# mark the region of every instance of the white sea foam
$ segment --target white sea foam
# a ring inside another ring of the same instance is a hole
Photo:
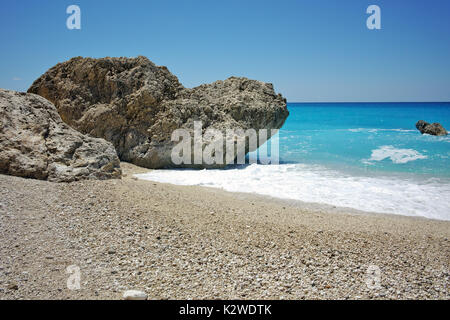
[[[155,170],[148,173],[135,175],[141,179],[180,185],[193,185],[220,188],[233,192],[244,192],[253,193],[288,199],[293,199],[308,202],[319,203],[352,208],[365,211],[427,217],[444,220],[450,220],[450,184],[441,182],[437,179],[431,179],[425,182],[421,182],[398,178],[390,178],[355,176],[349,176],[337,171],[331,170],[318,166],[298,164],[262,165],[255,164],[238,169],[214,170]]]
[[[401,132],[405,133],[410,132],[419,132],[416,130],[405,129],[395,128],[391,129],[377,128],[352,128],[350,129],[346,129],[347,131],[354,132],[368,132],[372,133],[381,132],[390,132],[388,131],[395,132]]]
[[[382,146],[377,149],[372,150],[371,158],[367,161],[381,161],[386,159],[390,159],[393,163],[398,164],[403,164],[412,161],[421,159],[425,159],[428,157],[415,150],[411,149],[398,149],[392,146]]]
[[[421,139],[425,141],[436,142],[445,142],[449,143],[450,141],[450,137],[449,135],[445,136],[436,136],[427,134],[423,134],[419,136],[421,137]]]

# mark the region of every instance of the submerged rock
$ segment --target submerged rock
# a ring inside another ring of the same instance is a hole
[[[224,133],[226,129],[277,129],[281,127],[288,115],[285,98],[275,92],[272,85],[258,81],[235,77],[190,89],[183,87],[175,76],[170,73],[166,67],[157,66],[145,57],[129,58],[110,58],[96,59],[78,57],[56,65],[35,81],[28,91],[42,96],[54,103],[64,121],[81,132],[105,139],[113,143],[121,160],[149,168],[172,167],[171,150],[176,143],[171,141],[172,132],[179,128],[185,128],[192,133],[194,121],[202,121],[203,132],[209,128],[217,129]],[[246,144],[246,151],[254,151]],[[203,149],[209,142],[203,141]]]
[[[54,105],[45,99],[37,95],[0,89],[0,173],[23,177],[62,182],[67,182],[85,179],[102,179],[117,178],[121,177],[120,162],[113,146],[105,140],[86,136],[74,130],[62,121]]]
[[[437,123],[433,123],[431,124],[423,120],[421,120],[416,123],[416,128],[423,134],[428,134],[438,136],[443,136],[448,134],[447,132],[441,124]]]

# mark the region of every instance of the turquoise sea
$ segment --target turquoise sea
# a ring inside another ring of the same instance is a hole
[[[450,220],[450,136],[440,137],[422,135],[415,127],[416,121],[440,122],[445,128],[450,129],[450,103],[288,103],[290,115],[279,133],[280,164],[276,165],[255,164],[243,166],[234,166],[221,170],[181,170],[156,170],[139,177],[144,179],[184,185],[198,185],[221,188],[230,191],[257,193],[276,197],[357,209],[365,211],[416,216],[446,220]]]
[[[450,137],[437,137],[426,135],[421,135],[415,127],[415,123],[422,119],[429,122],[440,122],[445,128],[450,128],[450,103],[340,103],[336,104],[324,103],[313,103],[305,104],[293,103],[288,105],[290,115],[280,133],[280,157],[282,161],[318,164],[356,174],[363,173],[377,175],[409,173],[426,177],[450,178]]]

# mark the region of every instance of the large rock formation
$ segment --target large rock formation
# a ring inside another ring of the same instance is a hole
[[[174,166],[171,160],[171,151],[175,143],[171,141],[172,132],[179,127],[193,130],[193,121],[202,121],[203,132],[210,127],[223,132],[227,129],[277,129],[281,127],[288,115],[285,98],[275,93],[272,85],[257,81],[235,77],[190,89],[184,88],[175,76],[170,73],[167,68],[157,66],[145,57],[131,58],[109,58],[97,59],[77,57],[53,67],[33,83],[28,92],[39,94],[55,104],[63,120],[74,128],[84,133],[103,138],[113,143],[121,160],[149,168],[158,168]],[[247,151],[253,151],[247,143]],[[203,147],[209,142],[204,140]]]
[[[431,124],[423,120],[421,120],[416,123],[416,127],[422,134],[426,134],[438,136],[443,136],[448,134],[447,132],[441,124],[437,123],[433,123]]]
[[[57,112],[55,106],[45,99],[37,95],[17,92],[0,89],[0,173],[31,178],[61,182],[67,182],[85,179],[100,179],[117,178],[121,177],[120,162],[113,146],[105,140],[86,136],[76,131],[63,122]]]

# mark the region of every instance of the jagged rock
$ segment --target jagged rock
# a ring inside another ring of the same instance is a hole
[[[441,124],[437,123],[433,123],[431,124],[423,120],[421,120],[416,123],[416,127],[422,134],[426,134],[438,136],[443,136],[448,134],[447,132]]]
[[[202,121],[203,133],[208,127],[224,131],[228,129],[277,129],[281,127],[288,115],[285,98],[275,93],[272,85],[257,81],[235,77],[190,89],[184,88],[175,76],[170,73],[167,68],[157,66],[145,57],[129,58],[109,58],[97,59],[77,57],[53,67],[33,83],[28,92],[39,94],[54,103],[63,120],[74,128],[84,133],[103,138],[113,143],[121,160],[149,168],[158,168],[174,166],[171,160],[171,151],[175,143],[171,141],[171,133],[178,128],[186,128],[192,132],[194,121]],[[247,151],[254,151],[247,145]],[[204,141],[203,148],[209,143]]]
[[[112,144],[102,139],[90,137],[77,132],[62,121],[55,107],[47,100],[37,95],[0,89],[0,173],[24,177],[60,182],[67,182],[85,179],[100,179],[119,178],[121,173],[119,160]]]

